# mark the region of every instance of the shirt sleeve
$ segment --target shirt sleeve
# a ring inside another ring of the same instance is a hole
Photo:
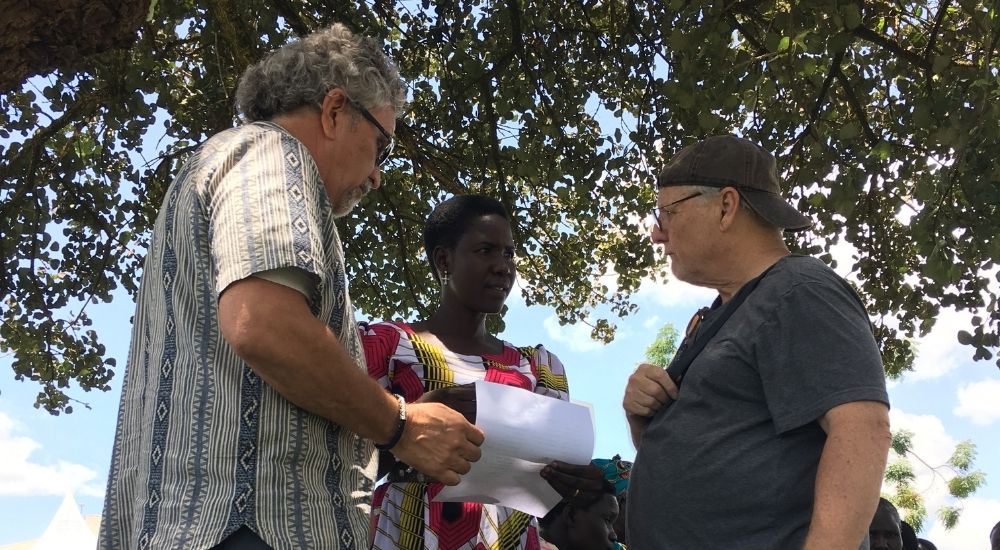
[[[317,294],[324,276],[321,218],[321,193],[317,193],[315,187],[320,185],[311,157],[299,141],[280,132],[261,130],[227,150],[216,153],[219,157],[216,170],[208,178],[204,194],[209,219],[211,253],[216,267],[216,291],[218,296],[232,283],[258,273],[285,268],[297,268],[315,277],[309,301]]]
[[[538,380],[534,392],[540,394],[568,401],[569,399],[568,382],[563,364],[556,355],[546,350],[543,345],[538,345],[530,357],[532,370]]]
[[[878,401],[888,404],[884,372],[879,351],[870,327],[866,312],[845,281],[812,281],[796,284],[779,297],[774,315],[761,326],[754,353],[768,407],[774,420],[776,431],[780,434],[812,422],[836,406],[853,401]]]
[[[392,365],[391,358],[399,342],[400,334],[396,328],[386,323],[369,324],[365,323],[359,323],[359,331],[369,376],[374,379],[384,388],[388,390],[392,390]]]
[[[290,288],[299,292],[304,295],[307,300],[311,298],[311,293],[315,283],[312,275],[300,269],[291,267],[256,272],[252,276],[262,279]]]

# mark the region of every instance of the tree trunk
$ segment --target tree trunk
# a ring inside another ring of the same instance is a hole
[[[0,0],[0,68],[0,94],[9,91],[19,86],[28,77],[55,69],[72,69],[83,57],[118,47],[127,47],[137,39],[137,31],[149,8],[150,0]]]

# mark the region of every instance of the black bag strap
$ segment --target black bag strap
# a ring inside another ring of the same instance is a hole
[[[714,337],[731,316],[757,287],[762,279],[779,263],[775,262],[757,277],[743,285],[734,297],[725,304],[721,305],[721,297],[717,297],[712,306],[699,309],[689,324],[683,341],[666,371],[675,384],[679,387],[687,371],[694,360]],[[722,305],[722,309],[706,319],[708,313]]]

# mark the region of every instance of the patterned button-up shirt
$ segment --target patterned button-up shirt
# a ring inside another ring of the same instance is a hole
[[[275,549],[361,548],[366,544],[370,499],[376,464],[373,445],[358,435],[292,404],[261,380],[220,336],[217,304],[220,294],[232,283],[267,270],[295,267],[314,275],[315,287],[309,300],[312,313],[329,325],[362,370],[364,362],[348,292],[342,249],[328,198],[308,149],[274,123],[259,122],[219,133],[198,149],[169,188],[153,232],[139,292],[98,547],[105,549],[209,548],[245,524]]]

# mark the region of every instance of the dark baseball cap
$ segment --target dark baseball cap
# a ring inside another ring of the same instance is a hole
[[[751,141],[731,135],[722,135],[708,138],[686,147],[673,157],[660,174],[657,181],[657,187],[682,186],[734,187],[755,213],[771,224],[789,231],[805,230],[812,226],[812,221],[783,199],[773,155]]]

